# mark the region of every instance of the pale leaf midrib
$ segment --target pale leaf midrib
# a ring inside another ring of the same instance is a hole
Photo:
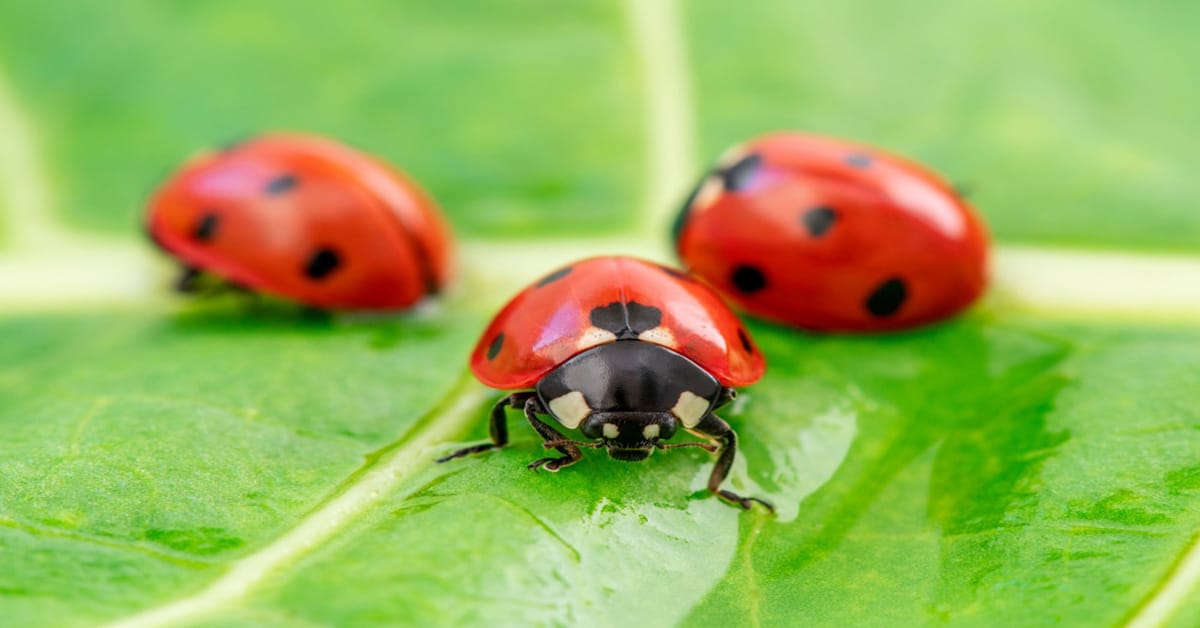
[[[1130,628],[1153,628],[1165,625],[1178,614],[1183,605],[1192,600],[1195,592],[1200,584],[1200,534],[1196,534],[1181,557],[1136,608],[1126,625]]]
[[[989,311],[1018,311],[1058,318],[1131,322],[1200,324],[1200,257],[1081,251],[1021,246],[1000,246],[994,253],[992,286],[985,307]],[[169,262],[156,258],[148,248],[129,243],[123,246],[65,251],[47,250],[37,256],[0,256],[0,314],[48,313],[101,308],[122,309],[161,309],[169,298]],[[569,241],[511,240],[464,242],[460,251],[462,274],[456,294],[474,299],[481,291],[499,299],[555,267],[589,255],[626,254],[672,262],[666,242],[658,243],[636,238],[600,238]]]
[[[431,458],[433,448],[452,441],[478,419],[478,412],[491,392],[465,374],[463,379],[427,417],[413,426],[391,453],[361,472],[357,481],[345,485],[342,492],[305,517],[286,533],[256,552],[232,563],[228,570],[202,591],[109,623],[110,628],[145,628],[169,625],[198,618],[230,605],[247,596],[265,581],[313,550],[378,503],[390,498],[399,485]]]

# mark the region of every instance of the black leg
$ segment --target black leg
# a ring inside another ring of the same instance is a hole
[[[490,415],[489,430],[491,442],[477,445],[457,450],[448,455],[437,459],[438,464],[449,460],[474,454],[505,446],[508,442],[507,421],[506,409],[511,408],[517,408],[526,407],[530,401],[536,402],[536,393],[529,391],[524,391],[511,394],[498,400],[492,409]]]
[[[764,505],[769,511],[774,512],[772,504],[759,498],[751,497],[744,497],[720,487],[729,474],[736,455],[737,445],[737,435],[728,424],[714,414],[709,414],[692,431],[716,440],[721,444],[721,451],[710,475],[707,488],[711,492],[727,502],[748,510],[754,502]]]
[[[542,469],[554,472],[578,462],[582,457],[582,453],[579,447],[560,433],[556,429],[540,420],[537,415],[547,413],[537,398],[534,397],[525,402],[524,413],[529,423],[543,438],[546,443],[553,443],[552,447],[564,455],[563,457],[550,457],[542,458],[531,463],[526,467],[535,471]]]
[[[200,288],[200,280],[202,276],[202,271],[196,268],[188,266],[184,266],[180,275],[176,281],[175,286],[176,291],[185,294],[190,294],[198,292]]]
[[[184,265],[174,285],[176,292],[187,294],[194,294],[208,297],[230,292],[245,294],[256,298],[259,294],[248,286],[205,273],[202,269]]]

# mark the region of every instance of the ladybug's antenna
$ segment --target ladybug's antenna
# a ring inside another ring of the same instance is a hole
[[[662,450],[692,447],[696,447],[701,448],[711,453],[717,451],[719,447],[715,444],[706,442],[686,442],[666,444],[667,443],[656,442],[655,447]]]
[[[572,446],[584,448],[600,448],[604,444],[600,442],[581,441],[562,439],[564,440],[543,441],[543,447],[549,449],[561,446]]]

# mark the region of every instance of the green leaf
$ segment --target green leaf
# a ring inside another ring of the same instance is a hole
[[[35,624],[49,618],[102,618],[152,604],[210,581],[222,566],[266,543],[314,508],[410,429],[449,393],[462,368],[457,359],[437,360],[429,356],[459,356],[468,350],[478,320],[456,316],[368,324],[338,323],[328,319],[252,318],[235,309],[185,315],[153,314],[21,318],[0,321],[0,425],[5,436],[0,441],[0,603],[6,623]]]
[[[1189,172],[1199,93],[1184,61],[1196,55],[1190,7],[1155,4],[835,4],[675,2],[484,3],[380,2],[326,8],[267,0],[186,7],[85,2],[66,7],[20,0],[0,6],[0,230],[7,238],[0,260],[0,625],[89,625],[693,625],[1195,625],[1200,617],[1200,406],[1200,327],[1162,321],[1162,305],[1188,301],[1188,275],[1164,293],[1096,273],[1073,292],[1118,301],[1131,286],[1141,295],[1126,318],[1018,313],[997,298],[956,321],[916,332],[874,337],[817,336],[751,322],[770,372],[724,413],[742,439],[730,486],[774,501],[778,514],[737,511],[703,490],[714,458],[696,449],[661,452],[642,465],[617,463],[596,452],[558,475],[524,468],[545,450],[514,412],[510,448],[437,465],[435,457],[486,436],[487,406],[502,393],[481,388],[464,369],[467,352],[498,303],[520,283],[566,258],[605,252],[660,253],[661,225],[706,160],[744,137],[778,127],[806,128],[882,144],[930,163],[970,186],[1001,242],[1187,251],[1200,241]],[[332,134],[399,162],[433,190],[463,236],[463,280],[437,303],[397,317],[327,316],[231,299],[184,306],[140,285],[159,273],[134,246],[139,205],[152,184],[191,150],[253,130],[292,127]],[[99,308],[70,292],[108,274],[118,303]],[[1087,263],[1042,249],[1036,258],[1089,278]],[[114,241],[106,250],[87,239],[100,234]]]
[[[1194,545],[1195,520],[1200,514],[1200,477],[1195,453],[1200,450],[1200,411],[1179,396],[1200,378],[1195,352],[1196,330],[1135,330],[1024,323],[1013,325],[966,326],[850,352],[844,346],[865,341],[833,340],[840,350],[820,361],[840,367],[843,383],[863,392],[868,410],[857,415],[859,434],[838,472],[803,504],[796,521],[743,530],[740,562],[690,619],[734,623],[749,616],[765,624],[783,623],[799,609],[816,625],[843,625],[878,617],[896,625],[948,621],[961,624],[1010,625],[1055,618],[1070,623],[1117,624],[1133,615],[1175,577],[1176,561]],[[757,596],[737,596],[757,582]]]
[[[469,623],[500,615],[510,623],[623,623],[650,615],[663,621],[784,624],[801,609],[809,623],[830,625],[884,616],[902,624],[938,621],[1019,623],[1033,605],[1065,619],[1117,622],[1162,586],[1190,542],[1200,510],[1200,414],[1185,399],[1200,377],[1196,330],[1126,330],[1021,321],[1003,324],[975,319],[917,333],[878,339],[812,337],[760,325],[753,330],[772,364],[772,377],[751,389],[728,415],[746,443],[733,485],[776,501],[780,515],[740,514],[702,492],[711,457],[675,451],[642,465],[622,465],[595,455],[560,475],[529,473],[523,465],[542,453],[530,431],[517,428],[511,449],[444,465],[424,465],[352,526],[214,621],[288,623],[289,616],[342,625],[401,618],[410,623]],[[26,347],[61,346],[22,371],[4,370],[4,453],[4,503],[9,617],[109,618],[193,589],[279,535],[372,465],[390,430],[403,435],[458,364],[398,358],[464,350],[461,323],[330,324],[324,321],[231,326],[229,319],[198,318],[157,325],[145,320],[9,321],[4,337],[30,339]],[[484,407],[474,404],[477,427],[468,439],[483,438]],[[90,342],[78,334],[98,327],[109,331]],[[1136,398],[1124,382],[1139,372]],[[61,590],[77,592],[46,605]]]

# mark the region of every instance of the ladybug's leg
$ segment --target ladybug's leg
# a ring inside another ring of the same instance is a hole
[[[737,435],[727,423],[714,414],[709,414],[691,430],[701,435],[717,440],[721,445],[721,451],[710,475],[707,488],[711,492],[727,502],[737,505],[745,509],[749,509],[753,503],[758,502],[774,513],[774,508],[769,502],[755,497],[744,497],[719,487],[728,476],[736,455],[737,445]]]
[[[202,276],[202,271],[196,267],[184,266],[180,275],[175,284],[175,290],[180,293],[189,294],[198,292],[200,288],[200,280]]]
[[[248,286],[228,280],[223,279],[207,274],[201,269],[189,266],[183,266],[179,276],[176,280],[174,287],[177,292],[185,294],[201,294],[205,296],[213,296],[228,292],[236,292],[257,297],[258,293]]]
[[[536,394],[530,390],[511,394],[498,400],[493,407],[490,414],[489,431],[492,442],[459,449],[444,457],[437,459],[439,463],[505,446],[508,442],[507,421],[506,409],[511,408],[525,407],[529,401],[536,401]]]
[[[546,443],[556,443],[552,446],[564,455],[563,457],[550,457],[539,459],[530,464],[526,467],[535,471],[543,468],[548,471],[555,472],[579,461],[582,457],[582,453],[579,447],[551,426],[540,420],[537,414],[548,414],[537,398],[533,397],[526,401],[524,408],[525,415],[529,423],[543,438]]]

